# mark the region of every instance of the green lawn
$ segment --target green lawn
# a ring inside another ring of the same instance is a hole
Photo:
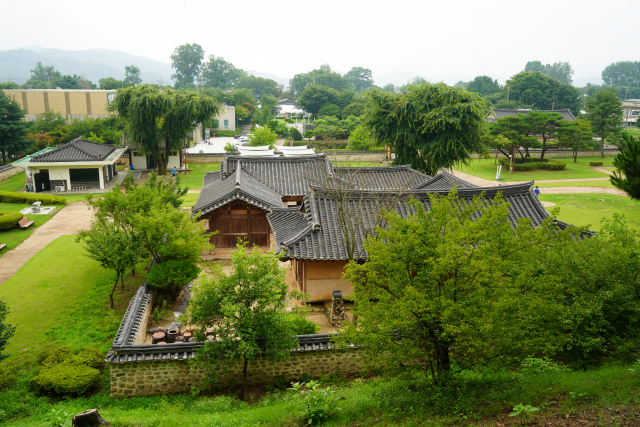
[[[199,197],[199,193],[189,193],[184,196],[183,201],[181,205],[183,207],[192,207],[195,203]]]
[[[612,195],[596,193],[572,194],[543,194],[539,195],[541,200],[555,203],[560,209],[560,213],[558,219],[577,226],[589,226],[589,229],[596,231],[600,230],[600,222],[601,218],[612,218],[614,213],[625,215],[628,224],[632,229],[640,230],[640,202],[624,197]],[[549,212],[557,206],[546,208]]]
[[[588,162],[597,161],[603,161],[603,167],[612,166],[614,157],[606,157],[603,159],[599,157],[594,157],[590,158],[578,158],[575,164],[572,158],[566,159],[557,159],[567,163],[566,169],[562,171],[539,170],[515,172],[510,177],[504,167],[501,176],[504,181],[522,181],[552,179],[570,179],[593,178],[599,178],[608,176],[607,174],[591,170]],[[497,166],[494,165],[495,159],[474,159],[470,166],[463,166],[457,170],[488,180],[495,180]]]
[[[8,178],[8,179],[0,182],[0,191],[9,191],[14,192],[19,190],[23,188],[25,184],[25,173],[23,172],[18,174]]]
[[[0,252],[0,257],[10,249],[14,248],[17,246],[35,231],[37,227],[41,226],[54,216],[52,215],[26,215],[30,218],[28,219],[36,222],[26,230],[19,228],[0,231],[0,243],[8,245]],[[0,211],[19,211],[26,207],[30,206],[30,204],[12,203],[0,203]]]
[[[181,173],[178,175],[180,180],[180,185],[183,187],[189,187],[189,189],[202,189],[203,183],[203,178],[207,170],[208,171],[215,171],[220,170],[220,163],[212,163],[210,164],[189,164],[188,167],[193,170],[185,174]]]
[[[115,310],[109,309],[109,295],[116,273],[101,267],[99,263],[85,256],[82,246],[74,241],[77,236],[62,236],[53,241],[31,259],[10,279],[0,286],[0,297],[10,309],[6,322],[17,326],[16,333],[9,341],[6,353],[11,355],[8,361],[18,361],[34,354],[32,350],[53,345],[70,345],[75,348],[92,345],[102,348],[106,352],[132,296],[143,277],[129,276],[125,282],[127,289],[124,293],[118,288]],[[139,274],[144,273],[146,269],[142,266],[138,270]]]

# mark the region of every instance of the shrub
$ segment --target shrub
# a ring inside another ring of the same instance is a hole
[[[11,192],[5,191],[0,191],[0,202],[7,203],[26,203],[31,204],[37,201],[42,201],[43,204],[67,204],[65,197],[47,195],[32,193]]]
[[[330,387],[320,388],[320,384],[316,381],[310,381],[306,384],[294,383],[292,389],[304,396],[304,404],[303,408],[300,412],[304,425],[321,424],[337,411],[341,411],[337,404],[340,399]]]
[[[87,347],[79,353],[72,356],[63,363],[66,365],[77,366],[81,365],[90,367],[95,369],[99,369],[102,365],[103,361],[103,357],[102,353],[98,348],[94,347]]]
[[[542,163],[540,163],[538,167],[541,169],[550,170],[565,170],[566,166],[566,163],[561,161],[553,160],[549,160],[549,161]]]
[[[289,134],[294,140],[295,141],[300,141],[302,140],[302,136],[300,132],[295,128],[291,127],[289,133]]]
[[[147,276],[147,283],[161,290],[166,290],[175,301],[183,287],[198,276],[200,268],[187,260],[170,260],[161,263],[155,264],[150,270]]]
[[[0,390],[4,389],[11,385],[13,382],[15,378],[15,374],[10,370],[6,368],[0,367]]]
[[[42,368],[38,374],[29,381],[36,392],[45,393],[54,393],[66,395],[80,395],[85,393],[99,380],[101,375],[99,370],[91,367],[82,365],[79,366],[75,365],[59,364],[54,366]]]
[[[603,162],[601,161],[592,161],[594,162],[589,162],[589,165],[593,167],[599,166],[603,166]]]
[[[19,222],[24,216],[19,212],[12,212],[0,211],[0,230],[6,230],[17,227]]]
[[[318,325],[302,316],[294,313],[288,313],[287,316],[291,327],[295,334],[300,335],[304,335],[317,334],[321,328]]]

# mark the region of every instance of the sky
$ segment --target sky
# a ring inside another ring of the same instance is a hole
[[[102,48],[122,51],[168,63],[174,47],[186,43],[199,43],[208,54],[222,57],[242,69],[255,70],[288,78],[327,63],[335,70],[343,73],[356,66],[372,69],[375,83],[381,84],[397,69],[397,75],[420,75],[431,81],[469,80],[478,75],[488,75],[502,82],[523,69],[528,60],[539,60],[544,63],[569,62],[575,71],[574,80],[599,76],[604,67],[616,61],[640,60],[637,19],[639,15],[637,4],[615,0],[494,1],[462,0],[453,1],[307,0],[288,1],[260,0],[25,0],[13,1],[5,0],[3,6],[4,19],[0,31],[0,50],[31,46],[75,50]]]

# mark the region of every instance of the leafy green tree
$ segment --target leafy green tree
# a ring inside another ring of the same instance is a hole
[[[460,88],[453,88],[441,83],[433,85],[426,83],[421,85],[411,86],[406,93],[393,94],[374,90],[371,94],[371,108],[362,121],[371,130],[373,138],[381,145],[392,147],[395,151],[395,164],[408,164],[433,176],[443,167],[450,168],[456,164],[469,162],[471,153],[483,151],[487,125],[485,118],[490,111],[480,96]]]
[[[414,79],[402,86],[398,88],[397,89],[398,92],[408,92],[412,85],[413,86],[422,85],[420,84],[428,83],[428,81],[422,77],[418,76],[417,75]]]
[[[161,91],[151,85],[142,85],[135,87],[130,87],[119,90],[110,108],[118,112],[119,116],[126,122],[129,130],[128,137],[140,146],[142,152],[152,155],[157,165],[158,174],[163,175],[167,173],[167,163],[171,152],[182,147],[186,136],[196,125],[219,114],[221,107],[213,98],[194,92],[188,92],[169,90]]]
[[[2,92],[0,92],[0,150],[3,164],[7,164],[7,155],[12,155],[20,152],[30,145],[30,141],[25,138],[29,130],[29,124],[24,121],[25,113],[17,102],[11,99]]]
[[[640,87],[640,61],[635,62],[629,61],[619,61],[621,62],[616,62],[609,65],[602,71],[602,78],[606,86],[607,85],[619,86],[636,87],[634,88]]]
[[[176,81],[175,86],[176,88],[193,86],[201,71],[202,64],[204,57],[204,51],[201,46],[195,43],[191,44],[187,44],[181,45],[175,48],[171,56],[172,64],[172,68],[175,69],[175,73],[170,77]]]
[[[339,95],[337,91],[329,87],[318,85],[310,85],[302,91],[296,102],[297,106],[311,114],[312,114],[315,119],[322,107],[326,104],[335,103]]]
[[[326,64],[310,72],[296,75],[289,81],[289,87],[296,96],[300,96],[307,86],[319,85],[327,87],[337,91],[349,90],[351,84],[349,81],[338,73],[331,71],[330,67]]]
[[[275,144],[278,138],[277,133],[267,127],[262,127],[254,131],[249,143],[250,146],[271,146]]]
[[[260,99],[260,104],[263,109],[267,109],[271,116],[276,116],[281,111],[281,107],[278,103],[278,99],[274,96],[268,94],[264,94]]]
[[[467,84],[466,89],[469,91],[478,93],[482,96],[489,95],[500,91],[501,88],[497,80],[494,80],[487,76],[479,76]]]
[[[278,83],[273,80],[260,77],[256,77],[252,75],[248,76],[245,76],[240,79],[236,85],[237,88],[243,88],[248,90],[252,92],[254,96],[260,99],[265,94],[273,96],[277,96],[279,93]]]
[[[340,118],[341,114],[341,110],[338,106],[334,104],[329,103],[324,105],[323,105],[319,112],[320,116],[331,116]]]
[[[253,110],[253,107],[258,103],[253,95],[250,90],[241,88],[235,90],[228,95],[225,100],[232,105],[237,106],[239,105],[248,104],[251,106],[251,110]],[[247,106],[245,105],[245,109]]]
[[[262,356],[277,360],[283,360],[289,357],[291,349],[298,344],[284,310],[288,293],[285,278],[285,270],[281,267],[274,252],[263,253],[256,247],[247,255],[244,244],[238,244],[238,250],[232,253],[233,273],[226,275],[219,266],[215,266],[212,274],[203,278],[193,290],[188,316],[188,324],[195,326],[194,333],[197,338],[203,339],[208,328],[213,328],[215,342],[206,342],[203,348],[197,352],[196,360],[210,366],[210,379],[217,380],[217,371],[222,370],[226,374],[232,366],[242,365],[243,379],[239,399],[246,400],[249,363]]]
[[[123,87],[124,85],[123,81],[120,81],[112,77],[105,77],[107,78],[103,78],[99,79],[98,84],[99,82],[100,89],[106,90],[113,89],[119,89]]]
[[[290,127],[289,130],[289,136],[293,138],[294,141],[300,141],[302,140],[302,136],[300,132],[294,127]]]
[[[51,87],[59,87],[62,89],[82,89],[81,81],[81,77],[74,74],[75,75],[64,75],[58,78],[53,81]]]
[[[536,111],[530,111],[525,119],[531,126],[531,134],[536,135],[542,140],[541,148],[542,150],[540,159],[544,159],[546,151],[550,148],[553,143],[552,140],[557,142],[558,130],[566,123],[567,123],[559,113]]]
[[[246,120],[250,117],[251,117],[251,113],[245,108],[241,106],[237,106],[235,110],[236,117],[239,122],[242,122]]]
[[[182,289],[192,281],[197,278],[200,271],[199,267],[189,260],[181,259],[170,260],[155,264],[150,269],[146,279],[149,284],[161,291],[166,291],[173,300],[176,301]]]
[[[522,72],[511,77],[502,90],[505,99],[508,91],[510,100],[514,100],[532,106],[536,109],[546,110],[557,109],[570,109],[574,115],[578,115],[580,107],[579,93],[578,90],[569,84],[563,83],[540,72]]]
[[[205,87],[214,87],[222,89],[227,89],[235,87],[240,79],[247,75],[243,70],[237,68],[231,63],[226,61],[221,57],[217,57],[213,55],[209,55],[208,60],[202,67],[202,72],[201,79]]]
[[[135,86],[141,84],[142,80],[140,76],[141,72],[139,68],[134,65],[125,66],[125,73],[124,84],[127,86]]]
[[[612,88],[603,88],[598,91],[594,97],[589,97],[585,103],[585,109],[588,115],[588,119],[591,123],[595,134],[601,136],[601,157],[604,158],[604,146],[606,137],[620,134],[623,111],[620,100],[616,95]]]
[[[15,331],[15,327],[10,324],[6,323],[6,318],[9,312],[8,306],[0,299],[0,362],[10,356],[2,354],[6,348],[9,339],[13,336]]]
[[[582,119],[578,119],[567,123],[559,129],[558,136],[559,145],[564,148],[571,148],[574,160],[576,164],[579,150],[582,149],[590,149],[594,147],[593,134],[593,130],[589,121]]]
[[[462,87],[466,89],[467,89],[470,82],[459,81],[453,86],[456,87]]]
[[[613,164],[617,169],[610,178],[611,183],[616,187],[626,192],[632,198],[636,200],[640,200],[640,139],[634,137],[627,132],[622,134],[623,143],[620,145],[621,151],[614,160]]]
[[[531,121],[527,120],[527,116],[523,114],[499,118],[496,123],[490,124],[490,129],[492,148],[498,149],[507,157],[511,157],[515,156],[515,150],[521,147],[525,148],[526,157],[529,157],[529,148],[537,144],[537,138],[531,125]],[[497,138],[500,136],[506,139]],[[506,148],[507,152],[504,151]]]
[[[341,116],[346,117],[352,116],[359,117],[365,112],[366,108],[366,104],[363,102],[354,102],[349,104],[342,109]]]
[[[414,367],[428,372],[435,382],[447,381],[453,366],[463,369],[494,359],[513,357],[515,353],[531,351],[536,347],[532,338],[518,328],[523,324],[520,310],[533,307],[543,294],[536,290],[522,291],[512,286],[512,273],[528,261],[526,256],[531,247],[546,244],[553,238],[553,219],[547,219],[542,227],[532,228],[529,220],[520,220],[512,227],[507,203],[499,195],[489,204],[482,196],[469,202],[460,202],[454,189],[447,197],[431,196],[428,205],[415,200],[407,202],[416,213],[403,218],[393,210],[383,216],[389,225],[367,238],[364,245],[368,255],[367,263],[349,262],[344,277],[356,287],[351,296],[355,303],[354,315],[358,321],[347,326],[337,339],[338,345],[355,342],[362,346],[368,359],[377,365]],[[526,302],[530,307],[517,309],[510,304]]]
[[[64,126],[66,122],[65,118],[58,112],[55,112],[49,109],[44,113],[40,114],[36,116],[35,124],[33,126],[35,131],[40,133],[44,133],[53,131],[57,127]]]
[[[115,282],[110,295],[111,308],[114,308],[114,303],[113,296],[119,280],[120,280],[124,289],[124,282],[123,282],[125,271],[129,268],[133,268],[140,257],[140,242],[136,233],[129,233],[121,229],[116,225],[107,221],[96,220],[92,224],[91,229],[80,231],[76,238],[76,242],[82,242],[86,252],[86,256],[99,262],[103,268],[115,270],[116,274]]]
[[[12,81],[8,80],[8,81],[1,83],[0,84],[0,90],[7,89],[5,90],[16,89],[20,86],[18,84]]]
[[[370,135],[370,131],[366,128],[360,124],[349,136],[349,142],[348,146],[349,150],[358,151],[366,151],[370,150],[374,142]]]
[[[527,72],[540,72],[565,84],[571,84],[574,72],[571,66],[568,62],[558,62],[551,64],[543,64],[539,61],[529,61],[526,65],[524,71]]]
[[[390,83],[386,85],[381,89],[384,92],[396,93],[398,90],[395,85],[394,85]]]
[[[26,87],[31,87],[37,89],[55,88],[54,81],[62,77],[59,71],[55,70],[54,66],[43,66],[41,62],[37,62],[33,70],[30,70],[31,74],[30,79],[23,85]]]
[[[344,77],[349,81],[354,90],[358,92],[365,91],[369,89],[373,88],[374,84],[372,77],[372,73],[370,69],[359,67],[353,67],[350,71],[346,73]]]

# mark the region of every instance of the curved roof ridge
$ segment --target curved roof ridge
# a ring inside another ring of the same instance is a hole
[[[281,245],[287,247],[295,243],[296,243],[308,235],[312,232],[313,232],[313,226],[309,225],[303,229],[295,235],[288,239],[288,240],[281,242]]]

